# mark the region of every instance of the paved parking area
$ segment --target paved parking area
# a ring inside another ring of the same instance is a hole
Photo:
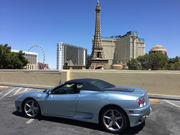
[[[15,112],[14,100],[21,94],[30,91],[38,91],[38,89],[29,88],[15,87],[8,88],[0,88],[0,134],[3,135],[31,135],[29,134],[38,135],[94,135],[106,135],[110,134],[103,131],[98,125],[89,123],[72,120],[64,119],[61,118],[43,117],[39,120],[35,119],[30,119],[25,117],[19,113]],[[149,118],[147,118],[146,122],[140,126],[128,129],[124,134],[128,135],[132,135],[136,134],[141,135],[179,135],[180,131],[180,101],[161,100],[161,103],[152,103],[152,112]]]

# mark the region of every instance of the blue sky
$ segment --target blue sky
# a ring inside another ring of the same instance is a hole
[[[26,51],[33,45],[39,45],[44,48],[46,55],[46,61],[50,66],[52,68],[56,68],[56,46],[58,42],[62,42],[87,48],[89,54],[91,53],[92,43],[92,38],[94,34],[95,26],[95,9],[97,0],[0,0],[0,44],[8,43],[14,50],[22,50]],[[140,37],[145,39],[146,46],[145,51],[148,52],[154,45],[159,44],[163,45],[168,51],[168,56],[171,57],[180,56],[180,0],[100,0],[101,12],[101,35],[105,37],[116,35],[123,35],[130,31],[137,31]],[[39,61],[42,61],[42,54],[38,48],[35,48],[30,51],[39,53]]]

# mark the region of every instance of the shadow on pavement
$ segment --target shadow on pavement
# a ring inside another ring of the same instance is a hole
[[[125,131],[123,135],[133,135],[138,134],[142,129],[143,131],[144,125],[145,127],[145,122],[143,122],[143,123],[139,125],[134,127],[130,127]]]
[[[44,121],[48,121],[60,123],[64,124],[77,126],[91,129],[96,130],[102,131],[103,132],[107,132],[105,131],[97,124],[90,123],[76,120],[61,118],[54,117],[50,117],[40,116],[42,117],[38,118],[39,121],[44,120]],[[126,129],[122,135],[134,135],[138,133],[144,128],[145,124],[145,122],[140,125],[132,128],[130,126],[127,130]],[[27,118],[26,116],[21,113],[20,113],[16,111],[11,114],[21,117]]]

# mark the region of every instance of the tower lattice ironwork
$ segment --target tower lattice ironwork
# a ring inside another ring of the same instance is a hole
[[[100,12],[101,10],[100,5],[98,0],[96,7],[96,18],[95,31],[95,35],[94,35],[92,48],[91,61],[90,69],[105,68],[106,68],[108,64],[108,60],[106,60],[104,55],[103,48],[101,44],[101,37],[100,22]]]

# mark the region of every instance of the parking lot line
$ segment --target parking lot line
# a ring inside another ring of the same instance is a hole
[[[9,94],[13,91],[14,91],[15,88],[13,88],[1,97],[0,98],[1,99],[8,95]]]
[[[22,88],[20,88],[17,90],[16,91],[12,96],[16,95]]]
[[[18,93],[19,94],[21,94],[26,92],[30,89],[29,88],[25,88],[25,89]]]
[[[176,108],[180,108],[180,106],[173,103],[167,100],[163,100],[166,102],[172,105],[173,106],[178,107]]]
[[[33,122],[35,120],[33,119],[28,119],[30,120],[26,121],[26,124],[29,124]]]

